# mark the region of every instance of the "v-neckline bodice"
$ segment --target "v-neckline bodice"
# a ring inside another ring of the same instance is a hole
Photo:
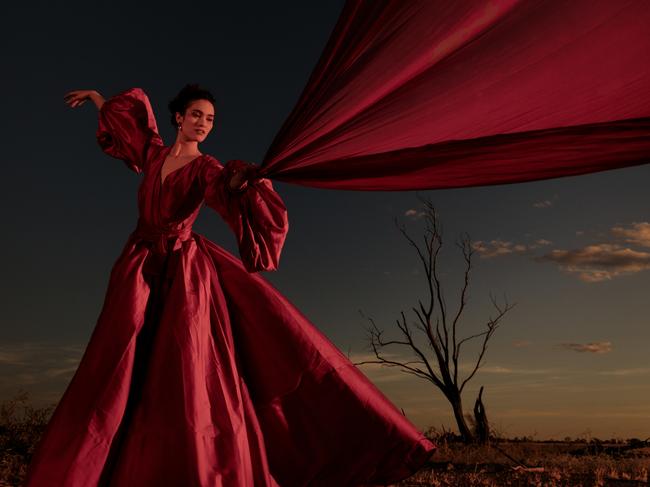
[[[186,167],[192,164],[197,160],[204,156],[204,154],[200,154],[183,165],[174,169],[167,174],[163,180],[162,176],[162,172],[165,162],[171,151],[172,147],[173,146],[169,146],[164,155],[158,171],[157,178],[161,188],[163,188],[165,183],[170,176],[177,171],[181,170]]]

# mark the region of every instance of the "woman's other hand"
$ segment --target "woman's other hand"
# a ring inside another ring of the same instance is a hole
[[[64,95],[64,100],[71,108],[75,108],[83,104],[86,100],[90,99],[94,102],[98,109],[100,109],[104,102],[104,98],[97,91],[93,90],[72,90]]]

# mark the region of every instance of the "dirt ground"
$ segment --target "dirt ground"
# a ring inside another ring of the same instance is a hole
[[[459,442],[435,441],[439,448],[432,457],[428,465],[410,478],[395,485],[394,487],[447,486],[461,487],[468,486],[529,486],[552,487],[557,486],[578,487],[611,486],[650,486],[650,444],[636,439],[606,443],[597,440],[588,442],[542,442],[497,440],[485,446],[468,446]]]
[[[494,486],[586,487],[603,486],[650,486],[650,438],[646,440],[637,439],[602,441],[592,439],[560,442],[540,441],[523,441],[496,437],[487,446],[464,445],[458,437],[448,432],[439,433],[432,427],[426,434],[438,447],[428,464],[410,478],[391,487],[447,486],[451,487]],[[13,399],[0,403],[0,487],[16,487],[21,485],[30,456],[46,425],[54,405],[49,408],[32,408],[25,393]]]

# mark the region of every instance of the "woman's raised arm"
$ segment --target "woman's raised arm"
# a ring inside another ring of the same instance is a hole
[[[99,92],[95,90],[72,90],[64,95],[64,99],[67,104],[72,108],[78,107],[84,103],[87,99],[91,99],[95,104],[98,110],[101,108],[105,100]]]
[[[165,146],[158,132],[157,125],[152,107],[146,94],[142,89],[137,87],[125,90],[105,100],[99,92],[92,90],[74,90],[67,93],[64,97],[67,104],[72,108],[76,108],[90,98],[98,108],[98,127],[96,133],[97,141],[103,151],[108,155],[124,161],[129,168],[137,173],[147,172],[152,150]]]

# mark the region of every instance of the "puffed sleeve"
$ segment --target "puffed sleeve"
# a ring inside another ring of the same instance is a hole
[[[221,215],[233,231],[237,239],[241,259],[248,272],[277,270],[280,256],[288,230],[288,220],[286,207],[279,195],[273,188],[271,179],[250,177],[245,188],[239,191],[230,189],[229,183],[234,171],[242,170],[251,165],[241,160],[230,160],[224,166],[216,158],[208,157],[202,169],[202,179],[205,203]]]
[[[147,96],[141,88],[131,88],[116,95],[106,100],[98,111],[98,128],[96,134],[98,143],[103,151],[110,156],[123,160],[129,168],[139,174],[146,169],[150,149],[154,146],[162,146],[163,142],[158,132],[156,121],[151,105]]]

